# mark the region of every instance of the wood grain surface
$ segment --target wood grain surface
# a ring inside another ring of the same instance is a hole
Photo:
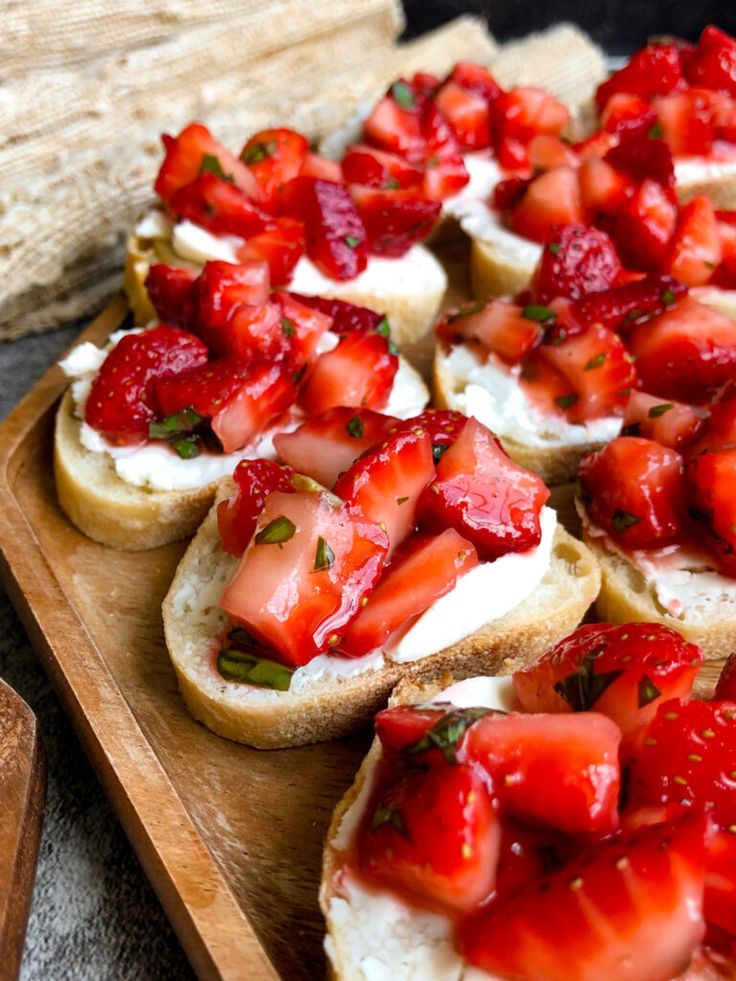
[[[43,748],[35,717],[30,709],[16,692],[0,679],[0,979],[11,981],[18,976],[32,896],[42,824],[45,792],[45,769]]]

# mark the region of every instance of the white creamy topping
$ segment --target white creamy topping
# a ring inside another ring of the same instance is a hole
[[[491,562],[483,562],[460,577],[452,590],[434,603],[393,641],[386,655],[393,661],[399,663],[413,662],[452,645],[506,614],[533,593],[549,567],[556,526],[556,512],[545,506],[540,517],[542,537],[539,545],[524,552],[511,552]]]
[[[239,262],[237,252],[238,248],[244,244],[244,239],[234,236],[224,235],[218,236],[214,235],[205,229],[188,220],[174,225],[172,235],[172,244],[176,253],[186,259],[203,264],[210,260],[220,260],[235,263]]]
[[[161,211],[157,209],[153,209],[145,214],[135,227],[135,234],[144,239],[158,239],[171,240],[173,225],[169,218]]]
[[[360,658],[341,657],[333,655],[319,655],[303,666],[298,668],[292,677],[289,692],[295,692],[311,686],[320,681],[333,681],[353,678],[366,672],[380,669],[385,665],[384,657],[381,651],[374,651]]]
[[[448,399],[450,407],[468,416],[473,416],[498,435],[529,446],[540,447],[560,447],[610,441],[620,433],[623,419],[617,417],[607,417],[591,420],[584,424],[572,424],[561,416],[541,413],[527,396],[519,383],[520,366],[507,367],[491,354],[484,363],[466,344],[454,345],[448,355],[443,357],[443,365],[449,377],[452,388]]]
[[[66,375],[71,378],[78,378],[86,374],[93,374],[99,371],[107,356],[107,352],[99,348],[91,342],[83,342],[73,349],[66,357],[58,363]]]
[[[421,413],[429,401],[429,392],[420,375],[412,365],[405,359],[400,357],[397,371],[394,377],[393,384],[387,405],[381,411],[388,415],[396,416],[401,419],[408,419]]]
[[[463,208],[463,213],[460,219],[461,227],[466,234],[493,246],[502,258],[516,265],[527,268],[530,277],[542,254],[542,245],[515,233],[506,228],[502,223],[500,214],[481,201],[469,201]]]
[[[710,158],[697,157],[675,159],[674,166],[676,182],[686,184],[736,175],[736,160],[714,160]]]
[[[472,214],[474,202],[487,202],[495,187],[503,178],[503,173],[499,165],[490,155],[490,150],[465,153],[463,158],[470,180],[457,194],[444,200],[442,204],[442,212],[458,219],[464,216],[469,210]]]
[[[482,707],[505,712],[521,711],[521,707],[517,699],[512,676],[477,676],[457,682],[431,699],[435,703],[449,702],[458,708]]]

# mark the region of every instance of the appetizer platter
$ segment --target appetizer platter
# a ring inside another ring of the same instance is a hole
[[[130,232],[122,298],[96,320],[3,425],[4,573],[26,623],[198,973],[208,977],[315,977],[325,972],[324,948],[338,978],[634,978],[649,981],[727,977],[736,934],[729,865],[736,811],[727,798],[736,768],[730,661],[713,695],[736,623],[736,537],[731,490],[736,472],[736,210],[736,40],[709,26],[696,45],[658,38],[592,92],[586,111],[576,113],[539,87],[501,87],[487,67],[460,61],[444,78],[423,71],[401,79],[318,147],[286,126],[249,133],[237,155],[198,121],[164,138],[154,204]],[[644,888],[675,899],[647,906],[617,893],[616,939],[565,903],[570,884],[590,874],[595,886],[575,902],[602,905],[609,863],[631,862]],[[720,736],[707,765],[691,774],[695,726]],[[556,907],[566,932],[564,950],[529,930]],[[683,751],[680,771],[646,749],[666,738]],[[646,951],[657,924],[672,942]],[[578,628],[594,603],[605,623]],[[651,872],[651,855],[667,850],[672,860]],[[673,713],[693,722],[663,733]],[[374,717],[378,739],[364,758]]]

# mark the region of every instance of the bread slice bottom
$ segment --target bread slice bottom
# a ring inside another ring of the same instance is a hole
[[[570,632],[578,624],[599,591],[599,573],[595,561],[585,546],[557,525],[550,567],[536,590],[512,611],[452,646],[414,662],[398,665],[387,662],[383,666],[351,677],[320,677],[295,691],[277,692],[225,681],[216,670],[216,656],[228,623],[217,603],[238,562],[221,550],[214,507],[184,555],[162,608],[166,641],[184,700],[193,716],[219,735],[260,748],[296,746],[338,737],[362,726],[384,703],[400,678],[425,676],[451,670],[456,677],[511,672]],[[227,494],[225,483],[218,496]]]

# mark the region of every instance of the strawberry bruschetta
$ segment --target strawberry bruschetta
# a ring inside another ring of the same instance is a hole
[[[262,748],[296,745],[337,737],[365,723],[402,677],[449,668],[459,676],[521,665],[577,624],[597,593],[600,577],[586,549],[557,524],[555,512],[544,506],[549,493],[540,479],[512,462],[486,427],[457,413],[429,411],[403,423],[369,411],[338,408],[306,421],[298,430],[274,438],[279,462],[241,462],[184,556],[165,601],[163,614],[167,645],[185,701],[195,717],[221,735]]]
[[[701,981],[735,976],[736,922],[734,915],[735,805],[728,775],[736,765],[736,701],[720,685],[714,701],[694,700],[691,689],[703,656],[697,648],[661,624],[587,625],[509,678],[477,677],[454,683],[401,683],[389,708],[376,717],[376,739],[351,788],[335,811],[326,842],[320,899],[327,926],[326,950],[334,978],[355,981],[430,979],[434,981],[537,981]]]

